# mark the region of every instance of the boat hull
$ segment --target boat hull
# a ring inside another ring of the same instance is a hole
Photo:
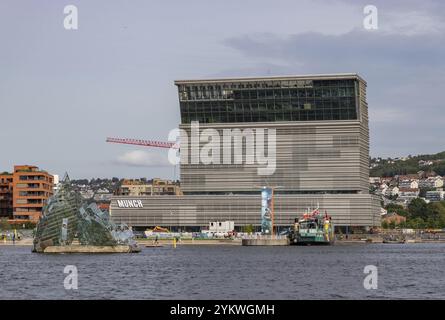
[[[290,245],[298,245],[302,246],[309,245],[333,245],[335,241],[334,239],[330,240],[316,238],[310,237],[300,237],[296,236],[298,237],[290,237],[290,242],[289,240]]]

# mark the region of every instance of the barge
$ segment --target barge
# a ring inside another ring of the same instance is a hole
[[[305,213],[301,219],[296,218],[293,226],[292,226],[288,236],[290,245],[330,245],[335,242],[334,227],[331,217],[326,212],[323,214],[317,209]]]

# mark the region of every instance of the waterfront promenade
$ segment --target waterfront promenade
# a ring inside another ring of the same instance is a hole
[[[197,246],[242,246],[242,238],[237,238],[235,239],[182,239],[176,242],[176,246],[183,246],[181,245],[190,246],[190,245]],[[358,235],[347,238],[337,239],[334,245],[361,244],[368,244],[375,243],[373,244],[383,243],[383,237],[379,235]],[[33,238],[25,238],[17,241],[14,243],[9,240],[5,241],[0,241],[0,246],[32,246],[33,242]],[[418,238],[413,238],[407,241],[409,243],[445,243],[445,239],[439,238],[440,239],[416,237]],[[150,239],[137,239],[137,242],[140,247],[150,246],[148,247],[156,247],[154,241]],[[173,239],[159,239],[157,243],[161,246],[173,246]]]

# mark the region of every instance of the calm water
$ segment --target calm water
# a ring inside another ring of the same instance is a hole
[[[31,253],[29,247],[0,246],[0,299],[86,299],[91,298],[110,299],[310,299],[409,298],[445,298],[445,244],[407,244],[403,245],[381,244],[366,245],[340,245],[328,247],[260,247],[222,246],[178,246],[177,250],[170,247],[154,248],[143,248],[140,254],[68,255],[44,255]],[[66,265],[77,265],[79,275],[78,290],[66,291],[62,283],[66,275],[63,271]],[[368,291],[363,288],[364,266],[369,264],[376,265],[378,269],[378,289]]]

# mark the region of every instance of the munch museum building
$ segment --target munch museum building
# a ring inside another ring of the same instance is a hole
[[[261,189],[266,186],[274,188],[274,226],[283,227],[288,226],[308,209],[318,205],[322,212],[326,211],[331,215],[335,225],[341,227],[369,227],[380,225],[380,208],[379,199],[369,193],[369,145],[368,108],[366,100],[366,82],[357,74],[320,75],[176,81],[178,89],[181,118],[180,153],[180,179],[183,196],[143,196],[139,197],[115,196],[112,200],[110,209],[113,220],[135,227],[171,226],[183,230],[196,230],[212,221],[234,221],[236,230],[250,224],[259,227],[261,223]],[[200,134],[210,131],[221,136],[220,143],[212,149],[213,162],[200,161],[199,152],[210,140],[193,138],[193,129]],[[247,142],[249,138],[257,139],[254,145],[258,150],[259,139],[263,145],[264,156],[271,162],[253,161],[258,155]],[[238,141],[241,147],[238,152],[224,145],[221,141]],[[265,174],[260,171],[272,163],[274,167]],[[266,133],[262,140],[255,135],[255,131]],[[227,131],[232,134],[226,138]]]

